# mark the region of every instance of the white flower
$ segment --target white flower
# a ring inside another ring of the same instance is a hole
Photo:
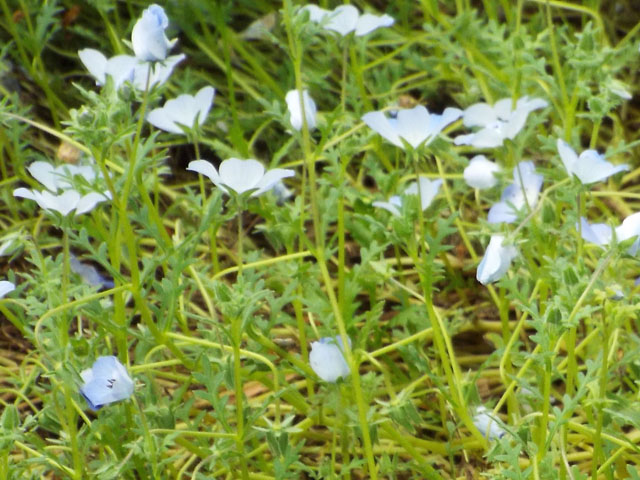
[[[616,228],[616,237],[619,242],[625,241],[631,238],[638,236],[635,242],[631,245],[627,251],[628,254],[632,255],[636,255],[640,249],[640,211],[625,218],[620,226]]]
[[[351,372],[344,356],[342,339],[339,335],[335,337],[325,337],[316,342],[311,342],[311,350],[309,354],[309,360],[311,367],[314,371],[322,380],[332,383],[343,377],[347,377]],[[351,347],[351,341],[349,338],[349,343]]]
[[[115,88],[119,89],[125,82],[130,82],[137,90],[144,90],[147,85],[147,77],[149,76],[149,87],[159,84],[163,84],[168,78],[176,65],[187,56],[183,54],[171,56],[162,62],[158,62],[151,66],[148,62],[143,62],[131,55],[118,55],[108,59],[99,51],[92,49],[82,49],[78,53],[81,60],[98,85],[105,85],[107,75],[112,77]]]
[[[363,36],[381,27],[388,27],[394,24],[394,18],[386,14],[379,16],[366,13],[361,15],[356,7],[349,5],[342,5],[331,11],[323,9],[315,5],[306,5],[302,10],[309,12],[310,20],[317,23],[323,23],[324,28],[338,33],[343,36],[347,35],[351,32],[355,32],[355,36]]]
[[[102,193],[95,192],[91,192],[85,195],[80,195],[76,190],[66,190],[62,194],[56,195],[46,191],[29,190],[23,187],[14,190],[13,195],[16,197],[21,197],[36,201],[41,208],[50,211],[56,211],[64,216],[68,215],[71,211],[75,210],[75,215],[80,215],[89,212],[99,203],[111,199],[111,194],[108,190]]]
[[[92,210],[99,203],[111,198],[111,193],[107,191],[101,192],[92,192],[82,195],[72,187],[71,178],[76,175],[82,176],[88,182],[92,182],[97,176],[93,167],[88,165],[80,166],[67,164],[55,167],[45,161],[38,161],[31,164],[28,168],[31,175],[48,189],[43,191],[31,190],[22,187],[14,190],[13,196],[35,200],[41,208],[51,211],[56,211],[65,216],[75,209],[76,216]],[[57,194],[58,190],[63,190],[62,194]]]
[[[2,298],[7,294],[14,290],[15,290],[15,286],[12,282],[8,281],[0,281],[0,298]]]
[[[230,190],[238,194],[254,190],[250,197],[255,197],[260,195],[273,188],[281,179],[293,176],[295,172],[289,169],[281,169],[277,168],[265,172],[263,165],[256,160],[252,159],[243,160],[235,158],[231,158],[221,162],[219,173],[211,163],[203,160],[196,160],[189,163],[187,170],[191,170],[206,176],[218,187],[228,194]]]
[[[420,192],[420,199],[421,207],[423,211],[428,208],[437,194],[442,183],[440,179],[431,181],[426,176],[419,176],[419,184],[420,188],[418,190],[418,184],[414,181],[404,190],[403,195],[418,195]],[[400,209],[402,206],[402,198],[399,196],[391,196],[387,202],[377,201],[372,203],[373,206],[385,209],[395,216],[400,216]]]
[[[605,180],[608,177],[622,171],[629,170],[629,166],[625,164],[615,166],[604,159],[604,155],[599,154],[594,150],[585,150],[578,157],[575,151],[562,139],[557,139],[557,148],[562,161],[569,175],[576,175],[582,184],[588,184]]]
[[[486,103],[478,103],[468,107],[463,113],[463,124],[468,127],[482,127],[474,133],[459,136],[454,139],[455,145],[471,145],[477,148],[492,148],[502,145],[505,139],[513,139],[523,127],[529,114],[533,111],[547,106],[548,104],[545,100],[538,98],[529,99],[526,95],[517,101],[516,108],[512,110],[512,100],[508,98],[501,99],[492,106]]]
[[[463,175],[466,182],[470,187],[478,189],[486,189],[491,188],[497,184],[498,180],[494,174],[500,171],[500,167],[496,164],[487,159],[484,155],[477,155],[470,160],[469,164],[465,169]]]
[[[617,242],[622,242],[634,237],[638,237],[634,243],[628,248],[627,253],[631,255],[636,255],[640,249],[640,211],[625,218],[620,226],[615,228],[615,234]],[[609,245],[613,237],[613,229],[608,225],[603,223],[593,224],[589,224],[585,218],[581,216],[581,235],[583,239],[589,242],[603,247]]]
[[[134,384],[125,368],[115,356],[101,356],[96,359],[91,369],[87,369],[81,372],[81,377],[84,383],[79,392],[84,396],[90,408],[95,411],[105,405],[129,398],[133,394],[134,388]]]
[[[527,205],[532,209],[537,203],[539,194],[543,181],[543,176],[535,173],[535,167],[533,162],[528,161],[520,162],[514,169],[513,174],[514,182],[505,188],[501,197],[501,201],[493,205],[489,211],[488,218],[488,223],[498,223],[502,222],[511,223],[517,219],[517,215],[520,210]]]
[[[309,130],[313,130],[316,126],[316,107],[315,103],[309,94],[307,90],[303,90],[302,95],[302,102],[298,90],[290,90],[286,95],[285,99],[290,116],[290,121],[293,128],[299,131],[303,125],[303,118],[301,106],[303,105],[304,109],[307,127]]]
[[[515,246],[503,246],[504,235],[493,235],[485,252],[485,254],[477,269],[476,279],[484,285],[494,282],[503,277],[509,268],[513,259],[517,256],[518,252]]]
[[[388,211],[395,216],[401,216],[400,208],[402,207],[402,203],[401,196],[395,196],[390,197],[388,201],[376,201],[372,202],[372,206],[382,208]]]
[[[381,111],[369,112],[363,115],[362,120],[372,129],[393,144],[404,149],[403,139],[415,149],[422,144],[428,145],[446,126],[458,119],[463,112],[456,108],[446,108],[442,115],[432,114],[423,106],[419,105],[411,109],[400,110],[395,118],[389,118]]]
[[[143,11],[142,16],[136,23],[132,31],[131,40],[134,52],[137,58],[143,61],[150,62],[164,60],[167,56],[168,51],[175,45],[177,39],[169,41],[165,34],[165,30],[168,26],[169,22],[163,8],[156,4],[153,4]]]
[[[485,406],[481,406],[476,409],[476,413],[473,418],[473,423],[483,436],[484,436],[490,440],[498,439],[504,436],[506,432],[489,413],[489,411]]]
[[[196,95],[183,94],[171,100],[168,100],[163,107],[152,110],[146,119],[153,125],[158,128],[172,133],[181,134],[185,133],[183,126],[191,129],[195,128],[196,123],[201,126],[206,119],[213,102],[215,91],[213,87],[207,86],[198,91]]]

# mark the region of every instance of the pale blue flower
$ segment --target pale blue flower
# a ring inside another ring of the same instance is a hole
[[[317,23],[321,23],[325,29],[336,32],[343,36],[355,31],[355,36],[363,36],[381,27],[388,27],[394,24],[394,18],[386,14],[380,16],[367,13],[360,15],[358,9],[352,5],[340,5],[331,11],[311,4],[306,6],[301,10],[309,12],[310,20]]]
[[[156,127],[165,131],[178,134],[185,134],[183,127],[191,129],[195,128],[196,123],[201,126],[205,121],[213,102],[215,93],[215,89],[209,85],[199,90],[195,96],[187,94],[183,94],[173,99],[167,101],[164,106],[153,110],[148,115],[147,120]]]
[[[4,281],[0,281],[0,298],[2,298],[7,294],[14,290],[15,290],[15,286],[12,282],[3,280]]]
[[[492,236],[485,252],[485,254],[477,268],[477,273],[476,277],[478,281],[484,285],[497,281],[505,275],[509,268],[513,259],[519,254],[516,247],[511,245],[507,246],[503,245],[504,239],[503,235],[496,234]]]
[[[465,169],[463,173],[464,180],[470,187],[478,189],[486,189],[491,188],[497,184],[498,180],[495,175],[500,171],[500,167],[496,164],[487,159],[484,155],[477,155],[471,159],[469,164]]]
[[[344,345],[340,336],[334,337],[326,337],[322,338],[318,341],[311,343],[311,350],[309,354],[309,358],[310,366],[319,377],[324,381],[334,383],[340,378],[347,377],[350,373],[350,369],[346,361],[344,354]],[[350,347],[352,341],[348,338]]]
[[[420,204],[423,211],[428,208],[437,194],[442,183],[442,179],[432,180],[424,176],[419,176],[419,189],[417,184],[415,181],[410,183],[404,191],[403,196],[420,194]],[[391,196],[387,202],[377,201],[372,203],[373,206],[385,209],[395,216],[400,216],[400,209],[402,206],[402,198],[399,196]]]
[[[430,113],[424,106],[419,105],[411,109],[403,109],[398,111],[395,117],[388,117],[381,111],[368,112],[362,116],[362,120],[372,129],[394,145],[402,148],[406,147],[403,140],[415,149],[422,144],[427,145],[433,141],[436,137],[446,126],[455,121],[461,116],[462,111],[456,108],[446,108],[442,115]]]
[[[286,94],[285,98],[290,116],[290,122],[293,128],[298,131],[303,127],[303,118],[301,105],[303,105],[304,109],[307,127],[309,130],[313,130],[316,126],[316,105],[314,101],[310,96],[307,90],[303,90],[302,95],[302,104],[301,102],[299,90],[291,90]]]
[[[629,170],[629,165],[623,164],[615,166],[604,159],[604,155],[600,154],[595,150],[586,150],[581,153],[579,157],[573,149],[562,139],[557,139],[557,148],[562,161],[569,175],[574,175],[579,179],[582,184],[589,184],[602,181],[615,174],[622,171]]]
[[[193,171],[206,176],[225,193],[229,194],[229,190],[239,194],[254,190],[250,197],[256,197],[274,188],[277,183],[284,178],[293,176],[296,173],[290,169],[282,169],[278,168],[266,171],[261,163],[253,159],[244,159],[231,158],[224,161],[220,164],[219,172],[211,163],[204,160],[196,160],[189,163],[187,170]]]
[[[513,175],[514,182],[505,188],[501,197],[501,200],[492,206],[488,214],[488,223],[513,223],[517,218],[518,212],[527,205],[532,209],[537,203],[539,194],[543,181],[543,176],[535,173],[535,167],[532,161],[521,162],[514,168]]]
[[[473,418],[473,422],[476,427],[485,438],[492,440],[502,438],[507,432],[499,425],[497,421],[486,407],[481,406],[476,409],[476,412]]]
[[[136,23],[132,31],[131,39],[132,47],[137,58],[143,61],[148,62],[161,61],[166,59],[168,51],[175,45],[177,39],[169,41],[165,34],[165,31],[169,24],[168,19],[163,8],[157,4],[153,4],[143,11],[141,18]]]
[[[81,377],[84,382],[83,386],[80,388],[80,392],[87,401],[90,408],[95,411],[105,405],[129,398],[134,393],[134,384],[126,369],[115,356],[102,356],[97,358],[92,367],[81,372]]]

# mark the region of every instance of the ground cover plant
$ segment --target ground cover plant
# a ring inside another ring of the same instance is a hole
[[[640,341],[637,309],[640,214],[637,83],[640,17],[636,2],[532,0],[322,3],[169,1],[162,3],[105,0],[85,4],[69,1],[1,0],[0,214],[0,478],[197,479],[221,478],[560,479],[640,478]]]

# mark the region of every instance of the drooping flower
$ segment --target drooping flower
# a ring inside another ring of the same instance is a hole
[[[206,119],[213,102],[215,91],[213,87],[207,86],[198,91],[195,96],[184,94],[180,95],[174,99],[168,100],[163,107],[152,110],[148,115],[147,120],[156,127],[165,131],[178,134],[185,134],[183,127],[191,129],[195,128],[196,123],[201,126]]]
[[[298,90],[291,90],[286,94],[285,98],[290,116],[290,122],[293,128],[298,131],[302,129],[303,125],[303,116],[301,106],[300,94]],[[309,130],[313,130],[316,126],[316,106],[314,101],[310,96],[307,90],[303,90],[302,95],[302,102],[304,109],[307,127]]]
[[[394,145],[404,148],[403,140],[413,147],[414,149],[423,144],[427,145],[433,141],[436,137],[446,126],[455,121],[461,116],[462,110],[455,108],[446,108],[442,115],[432,114],[423,106],[419,105],[411,109],[403,109],[398,111],[396,117],[389,118],[381,111],[368,112],[362,116],[362,120],[372,129]]]
[[[496,234],[492,236],[485,252],[485,254],[478,266],[476,277],[478,281],[484,285],[494,282],[503,277],[509,268],[513,259],[517,256],[518,252],[515,246],[503,246],[504,239],[503,235]]]
[[[92,191],[83,195],[72,187],[72,177],[78,175],[88,182],[92,182],[97,176],[92,166],[63,165],[55,168],[49,163],[42,161],[36,161],[27,168],[31,175],[48,189],[43,191],[31,190],[21,187],[14,190],[13,196],[25,198],[36,201],[41,208],[50,211],[56,211],[65,216],[75,209],[75,214],[79,215],[90,211],[99,203],[111,198],[111,193],[107,191],[101,192]],[[60,194],[56,193],[60,190],[64,191]]]
[[[492,440],[498,439],[504,436],[506,432],[490,414],[488,409],[483,406],[479,406],[476,410],[476,412],[473,418],[473,422],[476,427],[485,438]]]
[[[90,408],[95,411],[105,405],[129,398],[133,394],[134,388],[134,384],[126,369],[115,356],[102,356],[97,358],[92,367],[81,372],[81,377],[84,383],[80,389],[80,392],[86,400]]]
[[[324,381],[334,383],[340,378],[346,377],[350,374],[350,370],[345,358],[342,339],[339,335],[335,337],[326,337],[322,338],[318,341],[311,343],[311,350],[309,354],[309,360],[311,367],[318,376]],[[350,347],[352,341],[348,338]]]
[[[514,182],[505,188],[501,197],[501,201],[493,205],[488,214],[488,223],[501,223],[499,222],[512,223],[517,219],[518,212],[527,205],[532,209],[537,203],[539,194],[543,181],[543,176],[535,173],[535,167],[533,162],[527,161],[519,163],[514,169],[513,174]]]
[[[0,298],[2,298],[7,294],[14,290],[15,290],[15,284],[9,281],[3,280],[4,281],[0,281]]]
[[[416,195],[420,194],[420,203],[423,211],[428,208],[437,194],[442,183],[442,179],[432,180],[424,176],[419,176],[419,187],[417,182],[411,182],[403,192],[403,196],[412,195]],[[373,206],[382,208],[390,212],[395,216],[400,216],[400,209],[402,206],[402,198],[399,196],[391,196],[387,202],[377,201],[372,203]]]
[[[498,180],[494,174],[500,171],[500,167],[496,164],[487,159],[484,155],[477,155],[471,159],[468,166],[464,170],[463,176],[466,182],[470,187],[478,189],[486,189],[491,188],[497,184]]]
[[[141,18],[136,23],[132,31],[131,39],[132,47],[137,58],[143,61],[149,62],[160,61],[166,59],[168,51],[176,44],[177,38],[169,41],[165,34],[165,31],[169,24],[168,18],[163,8],[157,4],[153,4],[143,11]]]
[[[209,162],[202,160],[196,160],[189,163],[187,170],[193,171],[206,176],[217,186],[224,192],[228,194],[230,190],[238,194],[254,190],[250,197],[256,197],[270,190],[282,179],[293,176],[295,173],[293,170],[276,168],[265,172],[263,165],[255,159],[248,159],[244,160],[235,158],[230,158],[221,163],[218,172],[214,166]]]
[[[131,55],[118,55],[108,59],[102,53],[97,50],[87,48],[79,51],[78,53],[81,60],[98,85],[105,85],[107,76],[111,76],[117,90],[126,82],[130,82],[137,90],[144,90],[147,86],[151,87],[163,84],[169,77],[177,64],[187,57],[183,54],[171,56],[162,61],[152,64],[142,61]]]
[[[379,16],[367,13],[361,15],[356,7],[349,5],[342,5],[337,7],[332,11],[321,8],[315,5],[307,5],[301,10],[309,12],[310,20],[317,23],[322,23],[325,29],[334,31],[344,36],[352,32],[357,36],[363,36],[381,27],[388,27],[394,24],[394,18],[386,14]]]
[[[545,100],[538,98],[531,98],[524,96],[517,101],[515,110],[512,106],[512,100],[508,98],[501,99],[493,105],[485,103],[479,103],[472,105],[465,110],[463,116],[463,124],[468,127],[481,127],[478,131],[471,134],[457,136],[454,140],[455,145],[469,145],[479,148],[491,148],[501,146],[505,139],[513,139],[525,125],[528,115],[534,110],[545,108],[548,104]]]
[[[581,153],[579,157],[573,149],[562,139],[557,139],[557,148],[561,159],[569,175],[576,175],[582,184],[589,184],[601,181],[621,171],[629,170],[629,165],[625,164],[615,166],[604,159],[604,155],[600,154],[595,150],[586,150]]]
[[[72,271],[80,276],[88,284],[92,286],[107,289],[113,288],[114,284],[113,280],[105,277],[99,273],[97,269],[91,264],[81,262],[74,254],[70,254],[70,267]]]

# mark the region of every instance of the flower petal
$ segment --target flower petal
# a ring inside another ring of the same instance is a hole
[[[381,27],[388,27],[394,24],[395,20],[394,18],[386,14],[379,16],[367,13],[363,13],[359,18],[356,25],[355,36],[363,36]]]
[[[302,106],[304,106],[307,127],[311,130],[316,127],[316,107],[315,103],[309,94],[307,90],[303,90],[302,95],[302,104],[301,102],[299,90],[291,90],[286,94],[285,98],[290,116],[290,121],[293,128],[298,131],[302,128],[303,124]]]
[[[223,182],[215,167],[209,162],[204,160],[197,160],[191,161],[188,165],[187,170],[193,171],[208,177],[216,186],[220,187]]]
[[[473,418],[473,422],[476,427],[485,438],[492,440],[498,439],[504,436],[506,432],[492,417],[486,407],[482,406],[476,409],[476,413]]]
[[[222,162],[220,166],[220,176],[224,185],[230,188],[240,194],[257,187],[258,182],[261,180],[264,174],[264,168],[262,164],[256,160],[252,159],[243,160],[235,158],[231,158]]]
[[[479,126],[483,127],[491,123],[494,123],[497,119],[496,115],[492,107],[486,103],[477,103],[464,110],[463,117],[463,124],[468,127]]]
[[[7,294],[14,290],[15,290],[15,286],[12,282],[6,281],[2,280],[4,281],[0,281],[0,298],[2,298]]]
[[[572,174],[573,172],[584,185],[589,184],[605,180],[609,177],[622,171],[629,170],[629,166],[625,164],[618,165],[616,166],[605,160],[603,155],[594,150],[587,150],[581,153],[576,163],[574,164]]]
[[[416,182],[412,182],[404,191],[405,195],[417,195],[420,191],[421,199],[421,207],[423,211],[428,208],[437,194],[442,183],[442,179],[432,181],[422,175],[419,179],[419,185],[420,189],[418,189],[418,185]]]
[[[376,201],[372,203],[372,206],[384,209],[386,210],[395,216],[401,216],[400,208],[402,207],[402,201],[400,196],[391,196],[387,202],[381,201]]]
[[[169,22],[163,8],[156,4],[153,4],[143,11],[142,16],[136,23],[132,31],[131,41],[136,57],[143,61],[157,61],[166,59],[168,50],[173,47],[176,41],[170,42],[165,35],[165,30],[168,26]]]
[[[56,192],[60,186],[59,183],[60,176],[56,171],[55,167],[49,163],[44,161],[35,161],[27,168],[31,176],[52,192]]]
[[[329,17],[328,21],[325,25],[325,29],[337,32],[343,36],[355,30],[359,17],[359,13],[357,8],[351,5],[342,5],[335,8],[333,12],[329,12]]]
[[[106,81],[106,76],[107,58],[98,50],[86,48],[78,51],[79,58],[92,76],[94,77],[98,85],[104,85]]]
[[[256,183],[254,188],[258,188],[259,189],[252,193],[251,197],[256,197],[270,190],[276,186],[282,179],[294,176],[296,171],[289,169],[283,169],[277,168],[265,172],[261,179]]]
[[[363,115],[361,119],[372,129],[394,145],[402,148],[403,146],[402,142],[395,128],[384,113],[379,111],[372,112],[369,112]]]
[[[428,111],[423,105],[419,105],[411,109],[405,109],[398,111],[397,118],[396,130],[402,139],[408,142],[415,149],[434,133],[428,130],[430,115]]]
[[[557,139],[557,146],[558,152],[563,163],[569,175],[572,175],[574,171],[574,167],[578,160],[578,157],[575,151],[562,139]]]
[[[583,239],[591,243],[601,246],[605,246],[609,244],[611,240],[613,231],[611,226],[604,223],[590,224],[588,222],[584,217],[580,217],[581,235]]]
[[[81,197],[78,202],[76,208],[75,215],[80,215],[88,212],[92,210],[98,203],[103,202],[111,198],[110,192],[106,191],[103,193],[91,192]]]
[[[134,388],[134,384],[125,368],[115,356],[104,356],[98,358],[94,363],[90,371],[82,371],[81,376],[85,382],[80,391],[87,401],[91,409],[96,410],[104,405],[128,398],[133,394]]]

